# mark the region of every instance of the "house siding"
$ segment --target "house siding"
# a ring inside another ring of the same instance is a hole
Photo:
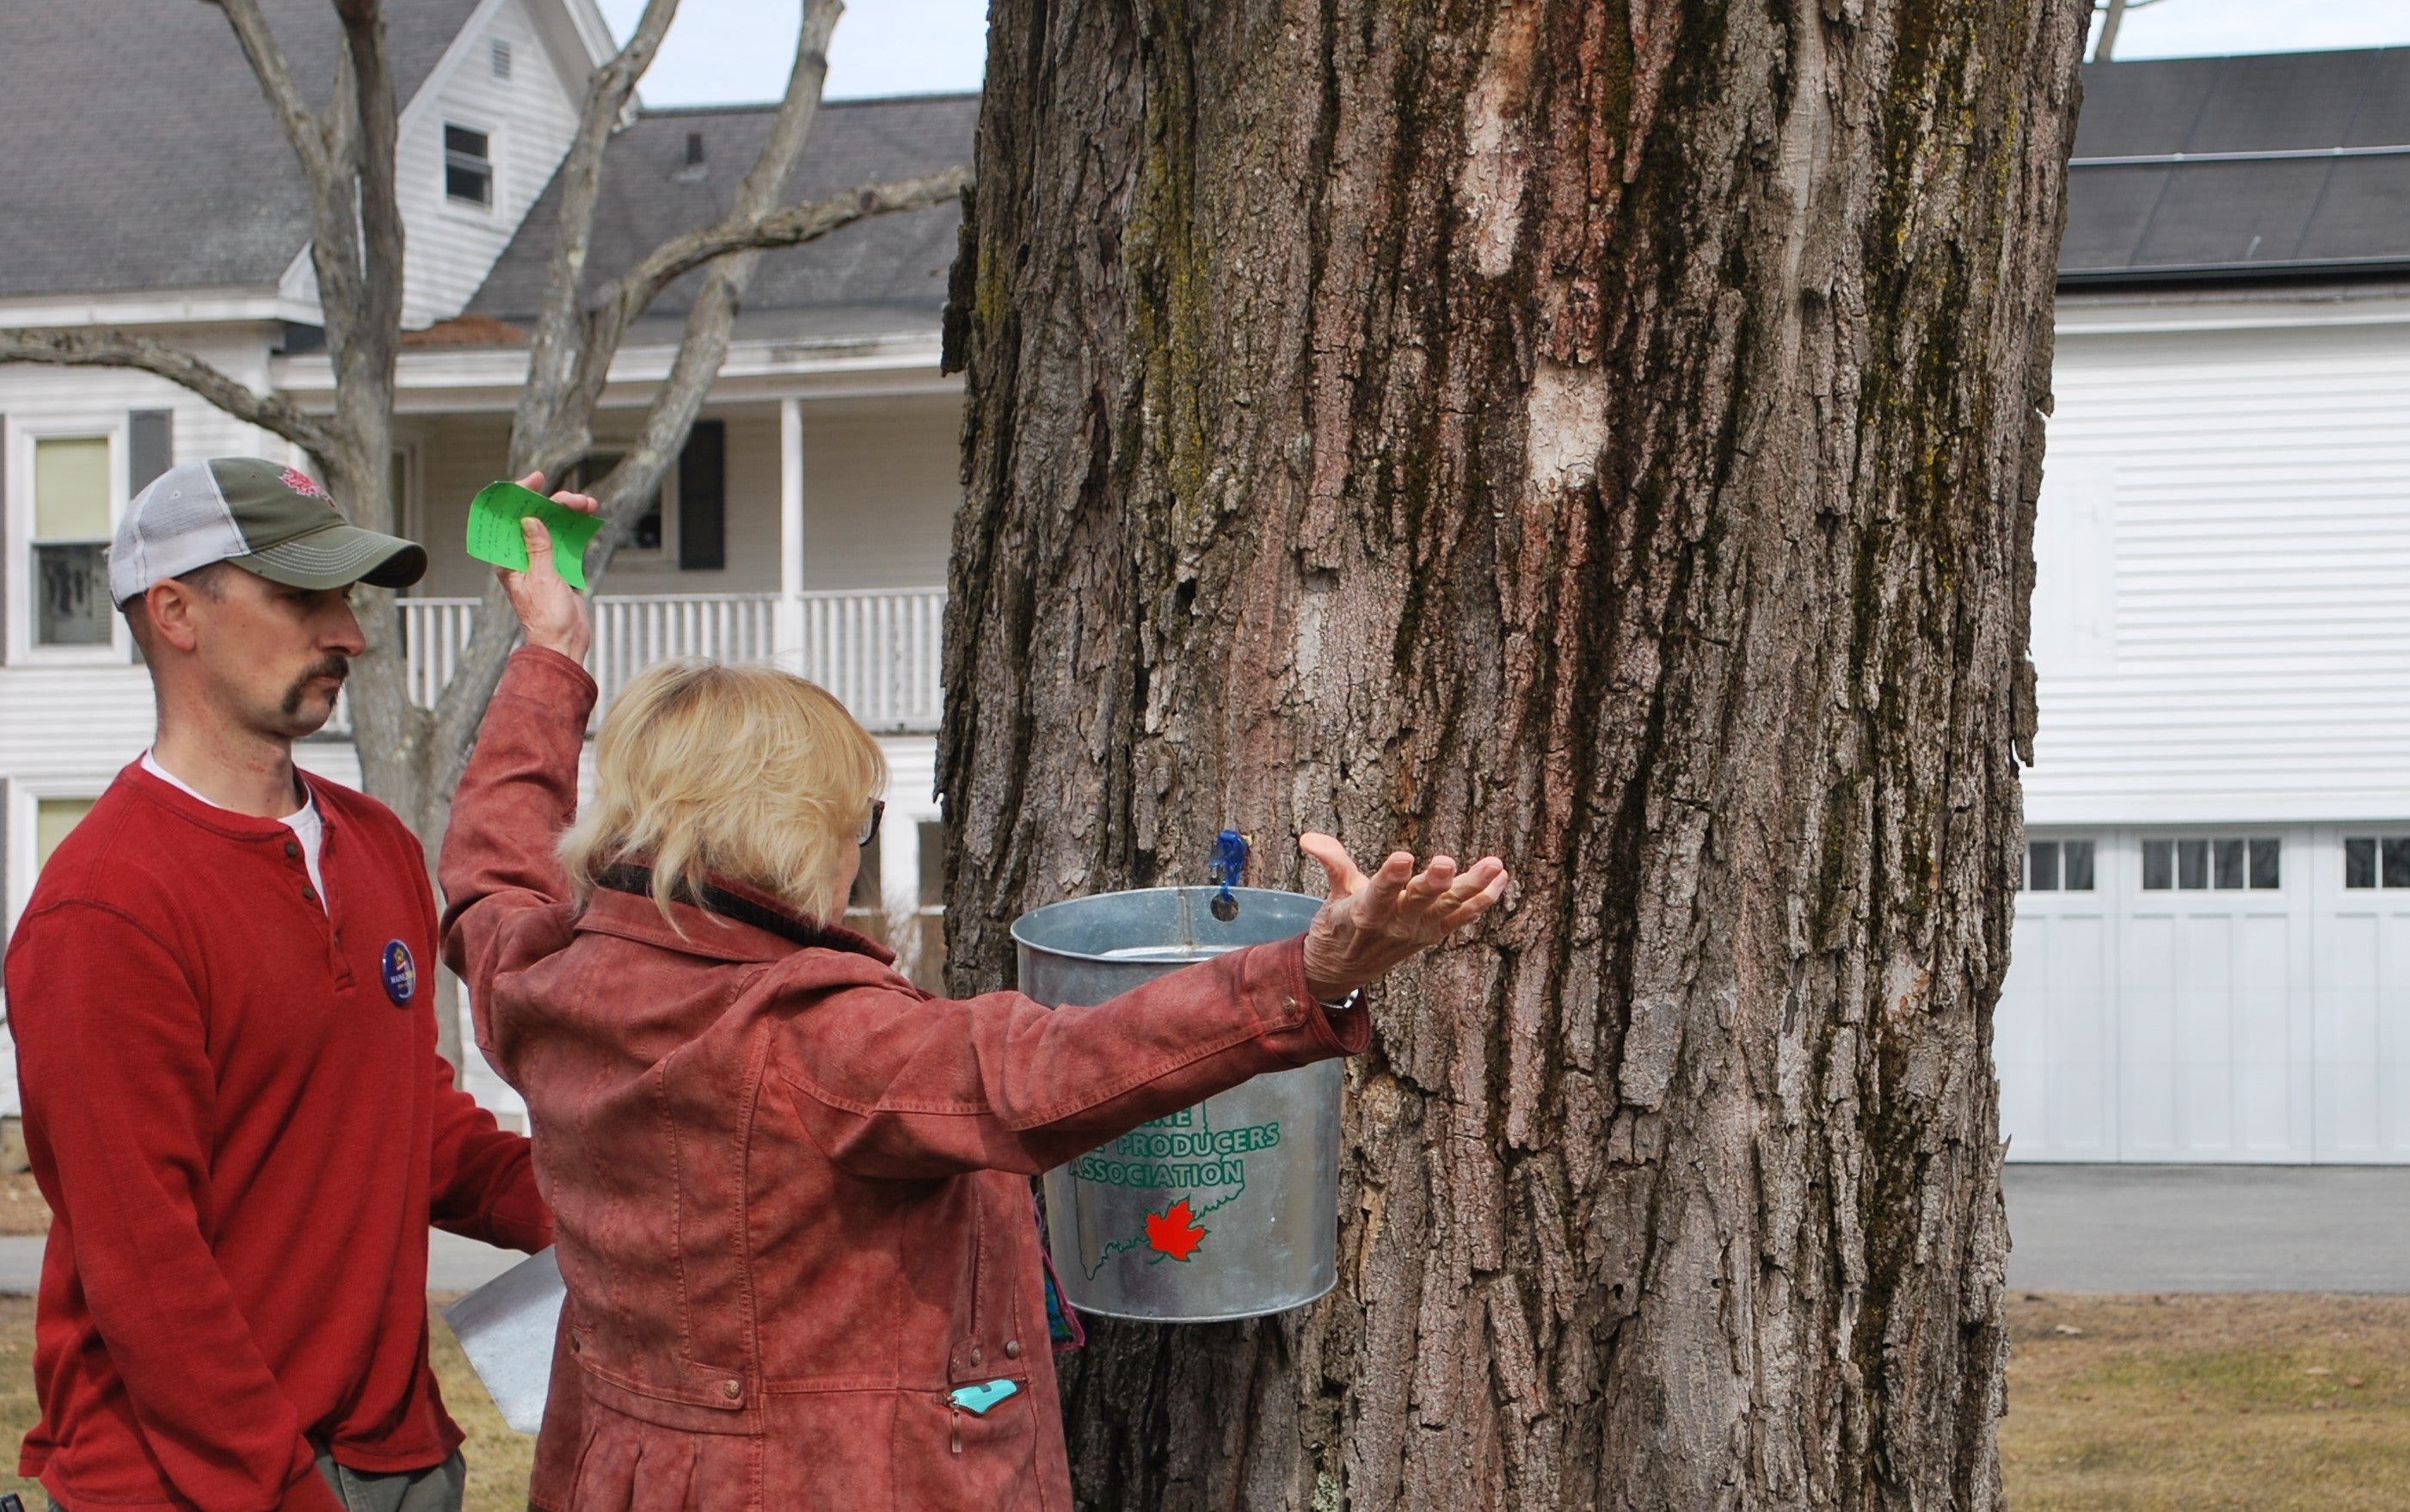
[[[479,10],[406,112],[397,145],[397,196],[407,228],[403,324],[414,328],[456,315],[469,303],[566,152],[577,125],[577,105],[565,70],[573,70],[582,84],[584,61],[562,58],[547,46],[523,0],[503,0]],[[483,210],[451,201],[444,196],[443,128],[446,122],[490,133],[494,173],[493,205]],[[508,42],[514,61],[509,80],[496,79],[491,71],[491,44]]]
[[[961,495],[958,468],[959,398],[939,395],[804,403],[805,588],[808,590],[936,587],[945,583],[952,524]],[[727,425],[726,568],[715,571],[680,571],[672,553],[659,563],[621,557],[604,580],[603,593],[776,593],[780,588],[780,426],[775,405],[705,409]],[[483,591],[486,570],[453,547],[465,534],[467,502],[506,467],[509,421],[500,414],[421,418],[410,429],[420,458],[418,507],[413,526],[431,547],[430,573],[416,592],[428,597],[466,597]],[[597,419],[597,448],[608,451],[628,443],[642,416],[632,411],[611,411]]]
[[[2035,763],[2024,782],[2032,824],[2358,820],[2410,814],[2410,323],[2313,327],[2061,334],[2036,550],[2035,647],[2040,716]]]
[[[2093,846],[2092,888],[2023,892],[1993,1040],[2011,1158],[2068,1161],[2410,1162],[2410,888],[2345,887],[2345,839],[2410,832],[2410,300],[2277,298],[2255,303],[2163,300],[2062,305],[2049,451],[2037,523],[2033,640],[2040,720],[2025,807],[2032,839]],[[2209,837],[2277,842],[2278,886],[2144,885],[2144,845]]]
[[[807,403],[805,409],[805,585],[807,590],[931,587],[945,585],[953,521],[962,501],[960,448],[962,403],[956,395]],[[775,477],[767,497],[776,503]]]

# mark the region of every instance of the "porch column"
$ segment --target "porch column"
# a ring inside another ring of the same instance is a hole
[[[800,399],[789,396],[780,402],[781,466],[780,591],[776,619],[776,655],[778,665],[799,674],[804,672],[804,447]]]

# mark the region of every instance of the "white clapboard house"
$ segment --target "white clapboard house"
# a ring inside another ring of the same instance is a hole
[[[939,317],[959,216],[950,206],[863,222],[820,242],[762,257],[723,371],[677,470],[600,589],[593,665],[606,694],[646,662],[671,654],[778,660],[832,688],[881,739],[894,771],[888,817],[853,920],[911,948],[936,932],[932,779],[945,560],[957,498],[960,383],[938,373]],[[307,256],[308,211],[298,171],[220,11],[187,0],[114,0],[108,21],[51,0],[0,1],[0,325],[132,327],[193,350],[253,386],[327,408],[332,387]],[[414,0],[387,9],[398,86],[407,284],[396,466],[411,533],[429,545],[435,566],[401,610],[413,677],[425,699],[446,675],[486,571],[462,554],[466,501],[505,469],[508,428],[551,240],[554,174],[589,69],[613,45],[593,0]],[[100,554],[124,500],[173,460],[240,452],[306,461],[167,381],[123,371],[0,364],[0,930],[21,911],[46,855],[151,734],[148,683],[107,600]],[[669,236],[723,215],[771,123],[766,107],[638,111],[609,147],[592,268],[607,276]],[[797,198],[940,169],[970,155],[974,96],[827,103],[791,192]],[[594,465],[606,464],[667,370],[695,282],[674,287],[632,334],[613,371]],[[337,32],[324,0],[269,0],[266,9],[303,80],[331,80]],[[356,782],[353,749],[338,732],[305,744],[305,765]],[[474,1066],[470,1085],[511,1112],[509,1093]],[[791,48],[792,15],[763,45]]]
[[[2090,68],[2063,269],[2056,409],[2037,546],[2041,730],[2026,789],[2032,849],[1996,1043],[2013,1157],[2070,1160],[2410,1160],[2410,50],[2106,65]],[[960,387],[937,372],[938,322],[956,216],[944,209],[866,223],[816,246],[765,257],[696,442],[601,591],[596,670],[606,689],[663,654],[776,657],[833,687],[884,739],[896,775],[878,882],[858,901],[911,945],[934,926],[927,833],[944,560],[956,500]],[[130,324],[192,346],[250,383],[323,406],[330,388],[304,255],[308,215],[285,148],[218,13],[188,0],[118,0],[139,20],[96,29],[69,6],[0,0],[0,325]],[[481,572],[454,548],[473,489],[498,474],[551,224],[547,190],[584,72],[610,41],[589,0],[420,0],[392,8],[411,271],[399,470],[413,528],[438,564],[402,613],[422,689],[444,675]],[[116,508],[171,458],[283,449],[164,382],[127,373],[0,366],[0,921],[15,916],[48,850],[149,734],[144,677],[90,585]],[[610,150],[595,264],[603,272],[724,206],[769,117],[766,109],[641,111]],[[931,170],[968,155],[976,100],[936,97],[827,107],[795,192]],[[624,437],[667,364],[684,301],[675,290],[620,357],[602,435]],[[269,8],[305,78],[327,77],[334,37],[320,0],[273,0]],[[348,780],[348,745],[312,741],[308,763]],[[508,1094],[472,1067],[471,1084],[509,1110]]]
[[[2410,49],[2112,64],[2088,69],[2061,269],[2055,390],[2038,531],[2034,634],[2041,724],[2025,793],[2030,847],[1996,1046],[2011,1158],[2093,1161],[2397,1162],[2410,1160]]]

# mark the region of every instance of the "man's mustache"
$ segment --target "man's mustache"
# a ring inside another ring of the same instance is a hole
[[[286,715],[293,715],[298,713],[309,684],[318,677],[332,677],[340,684],[348,675],[348,658],[338,654],[329,654],[312,664],[299,675],[289,688],[283,700],[282,708]]]

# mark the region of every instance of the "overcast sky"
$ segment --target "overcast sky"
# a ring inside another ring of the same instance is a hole
[[[2410,45],[2410,4],[2403,0],[2161,0],[2127,14],[2116,49],[2120,59]],[[830,98],[975,90],[980,86],[985,42],[985,0],[852,0],[835,35],[827,93]],[[801,0],[683,0],[676,22],[641,89],[647,104],[703,104],[766,100],[783,94]],[[616,31],[624,38],[643,8],[643,0],[599,0]]]

